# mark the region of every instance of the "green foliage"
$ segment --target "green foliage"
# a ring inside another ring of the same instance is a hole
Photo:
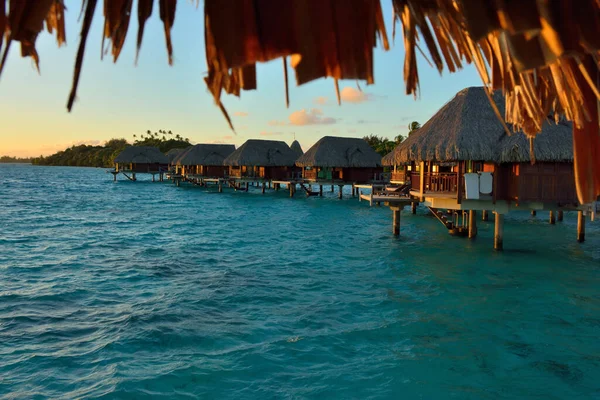
[[[161,130],[153,133],[149,130],[137,137],[134,133],[134,145],[158,147],[161,152],[165,153],[174,148],[185,148],[191,145],[188,138],[184,138],[178,134],[174,134],[170,131]]]
[[[379,154],[383,156],[389,153],[394,150],[394,148],[404,140],[404,136],[400,135],[396,136],[395,141],[390,140],[390,139],[371,134],[362,138]]]
[[[91,146],[85,145],[73,146],[65,150],[46,157],[41,156],[37,158],[32,159],[31,162],[36,165],[69,166],[110,167],[113,165],[114,158],[131,144],[124,138],[108,140],[103,146]],[[134,146],[150,146],[159,148],[161,152],[165,153],[174,148],[184,148],[190,146],[189,139],[181,137],[179,134],[175,135],[170,131],[161,131],[153,133],[149,130],[147,132],[138,136],[134,133]]]
[[[7,156],[1,156],[0,159],[0,163],[31,163],[31,158],[22,158]]]
[[[408,126],[409,134],[408,132],[409,136],[412,132],[417,130],[421,128],[421,124],[420,123],[416,121],[412,121]]]
[[[60,151],[50,156],[45,157],[41,156],[32,160],[32,164],[39,165],[64,166],[78,166],[101,167],[107,167],[112,166],[113,160],[129,143],[124,139],[111,139],[102,146],[93,146],[85,145],[73,146],[63,151]]]

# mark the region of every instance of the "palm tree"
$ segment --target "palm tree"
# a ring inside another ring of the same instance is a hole
[[[400,144],[405,138],[404,136],[400,134],[401,135],[396,136],[395,139],[395,144]]]
[[[417,130],[421,128],[421,127],[420,123],[416,121],[412,121],[408,126],[409,134],[409,136],[412,132]]]

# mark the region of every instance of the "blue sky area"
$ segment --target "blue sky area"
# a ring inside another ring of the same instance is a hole
[[[71,114],[66,109],[80,29],[79,14],[80,2],[67,0],[67,45],[57,49],[54,37],[44,31],[37,41],[41,73],[37,72],[31,59],[21,59],[19,44],[12,46],[8,61],[0,81],[0,118],[3,122],[0,155],[27,156],[47,155],[75,144],[84,143],[96,144],[115,137],[131,140],[133,135],[152,130],[165,129],[178,133],[196,143],[223,142],[239,145],[249,138],[269,138],[291,142],[295,135],[305,150],[322,136],[329,135],[361,137],[370,133],[392,138],[407,131],[406,125],[413,119],[423,123],[463,87],[481,85],[478,74],[472,65],[451,76],[446,71],[442,77],[421,56],[419,63],[421,96],[417,100],[404,94],[403,65],[404,52],[400,30],[391,51],[385,52],[378,48],[375,52],[375,84],[368,86],[361,82],[362,93],[356,90],[356,81],[342,81],[340,87],[348,100],[338,107],[332,79],[323,79],[296,88],[290,69],[290,109],[285,107],[283,72],[281,59],[258,66],[258,91],[242,92],[241,98],[225,96],[224,103],[231,115],[237,132],[233,133],[207,91],[203,79],[207,70],[205,61],[202,5],[198,8],[186,1],[180,1],[172,33],[174,48],[174,66],[168,66],[163,29],[156,6],[146,29],[138,66],[134,66],[137,14],[132,19],[128,36],[117,64],[113,64],[110,54],[101,62],[102,6],[100,1],[89,38],[77,100]],[[392,16],[390,2],[383,1],[385,19],[391,40]]]

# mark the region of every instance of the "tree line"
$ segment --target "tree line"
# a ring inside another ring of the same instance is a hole
[[[406,137],[402,135],[399,135],[394,138],[394,140],[380,136],[371,134],[372,135],[364,136],[363,138],[376,152],[382,156],[384,156],[394,150],[396,146],[400,144]],[[416,121],[412,121],[408,126],[408,137],[413,132],[419,129],[422,126]]]
[[[62,166],[112,167],[114,158],[126,148],[131,145],[138,146],[150,146],[159,148],[161,152],[165,153],[174,148],[184,148],[191,145],[188,138],[183,137],[170,131],[159,130],[158,132],[151,132],[150,130],[140,135],[133,134],[133,144],[122,138],[117,138],[109,140],[103,146],[82,145],[74,146],[46,157],[42,156],[31,159],[32,164],[37,165]]]
[[[32,158],[22,158],[7,156],[0,156],[0,163],[31,163]]]

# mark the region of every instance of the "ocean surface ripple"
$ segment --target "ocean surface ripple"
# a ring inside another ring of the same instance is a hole
[[[423,208],[415,215],[403,211],[400,239],[391,236],[391,213],[387,207],[369,207],[348,195],[341,201],[325,187],[325,198],[289,198],[286,191],[234,193],[139,180],[114,182],[103,169],[0,165],[0,398],[140,398],[160,396],[190,398],[287,398],[562,399],[600,399],[600,222],[587,223],[587,243],[576,244],[576,214],[566,212],[564,222],[549,226],[546,214],[509,213],[505,221],[505,253],[492,251],[493,224],[479,221],[479,237],[473,241],[451,237]]]

